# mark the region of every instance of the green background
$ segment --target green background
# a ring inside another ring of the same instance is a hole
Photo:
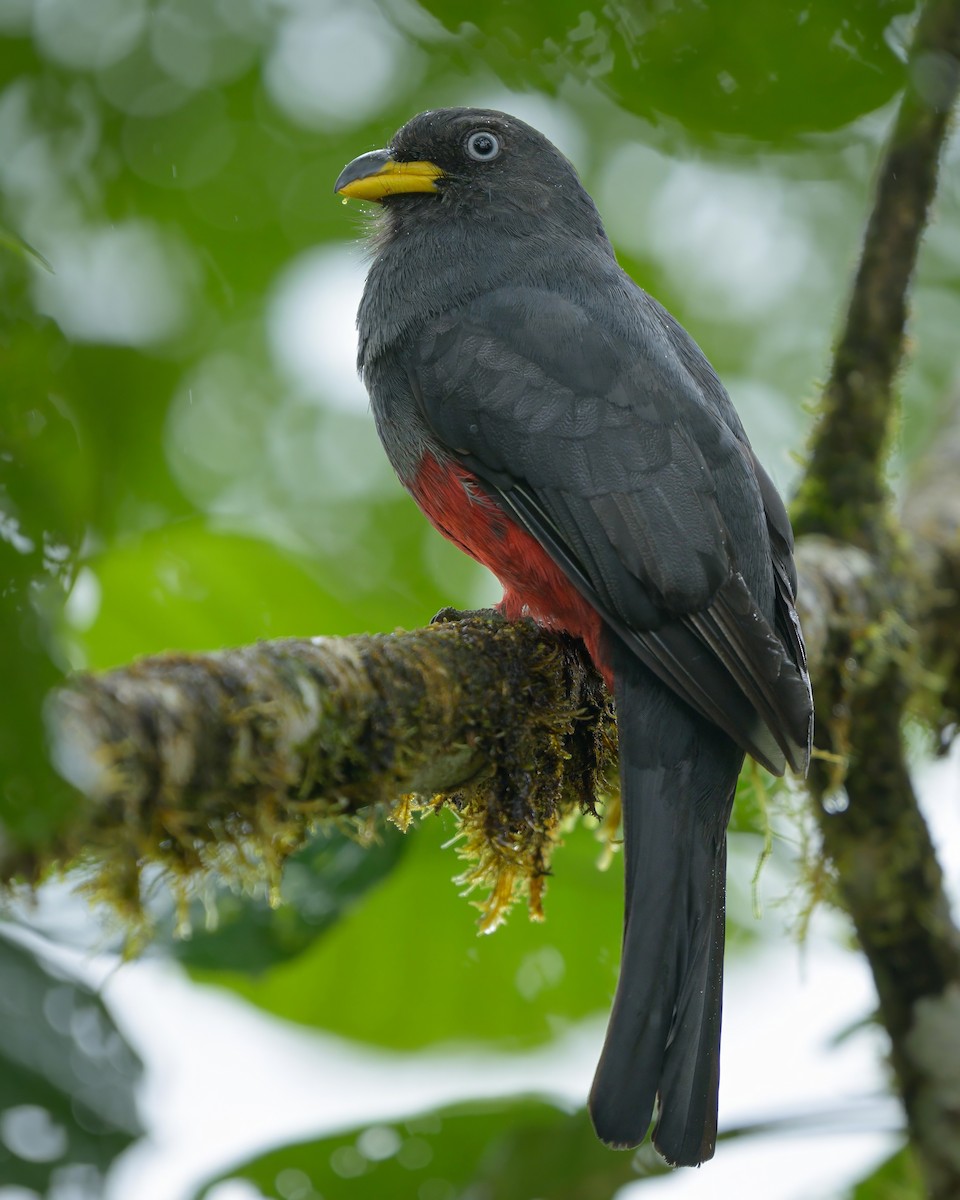
[[[493,583],[427,527],[386,467],[352,371],[352,317],[364,264],[362,209],[334,198],[331,185],[346,160],[380,145],[415,111],[447,104],[495,104],[540,125],[576,162],[626,267],[692,331],[726,381],[764,463],[789,492],[858,248],[879,149],[903,81],[913,6],[900,2],[514,3],[268,3],[264,0],[0,0],[0,844],[7,853],[43,840],[69,816],[71,799],[45,764],[42,697],[66,670],[112,666],[161,649],[202,650],[285,635],[339,634],[419,626],[445,603],[466,607],[495,599]],[[517,1050],[541,1043],[607,1005],[616,975],[620,905],[618,871],[597,872],[598,846],[588,829],[572,830],[556,859],[543,928],[516,914],[494,938],[477,939],[474,910],[457,895],[451,820],[443,816],[365,853],[339,834],[318,841],[289,865],[282,908],[228,895],[219,899],[220,929],[179,943],[162,936],[154,952],[181,958],[199,984],[229,988],[276,1016],[390,1048],[425,1051],[453,1040]],[[911,309],[912,360],[902,379],[905,416],[897,459],[908,460],[924,442],[953,376],[960,314],[960,175],[947,170]],[[94,1137],[77,1119],[71,1080],[46,1068],[55,1029],[42,1002],[18,1012],[17,1095],[0,1094],[0,1106],[41,1108],[64,1133],[47,1158],[34,1163],[0,1144],[0,1182],[61,1195],[65,1168],[86,1165],[88,1195],[138,1124],[106,1111]],[[474,1184],[499,1197],[519,1171],[514,1128],[569,1120],[524,1102],[505,1101],[473,1119],[445,1116],[435,1153],[450,1164],[448,1192],[418,1200],[449,1200]],[[298,1200],[338,1194],[401,1195],[373,1166],[323,1182],[339,1141],[279,1151],[246,1172],[266,1196]],[[563,1176],[586,1190],[564,1192],[536,1138],[523,1166],[549,1195],[611,1195],[625,1164],[559,1124],[554,1137],[568,1147]],[[732,955],[749,954],[755,940],[747,878],[732,881]],[[26,970],[41,989],[45,970],[39,949],[11,947],[0,961],[0,979]],[[749,795],[735,820],[749,864],[763,824]],[[896,1163],[857,1196],[903,1195],[903,1171]],[[789,875],[796,825],[776,849]],[[30,924],[29,905],[12,903],[8,919]]]

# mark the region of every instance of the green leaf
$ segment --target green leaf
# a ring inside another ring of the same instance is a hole
[[[616,1152],[599,1142],[586,1110],[551,1121],[543,1117],[532,1120],[517,1112],[517,1121],[488,1147],[478,1165],[476,1184],[485,1194],[500,1200],[527,1200],[534,1196],[549,1200],[607,1200],[623,1187],[644,1178],[652,1178],[670,1174],[672,1169],[647,1142],[634,1153]]]
[[[135,1095],[142,1069],[138,1058],[120,1033],[102,1001],[84,985],[47,966],[25,948],[0,935],[0,1137],[0,1182],[46,1194],[53,1173],[69,1167],[83,1187],[76,1194],[93,1197],[102,1193],[102,1181],[111,1163],[140,1134]]]
[[[48,692],[63,676],[50,657],[45,644],[43,623],[32,602],[29,590],[33,581],[26,575],[16,575],[4,562],[4,547],[0,545],[0,682],[0,855],[7,869],[19,870],[21,852],[50,838],[73,806],[73,797],[49,765],[42,718],[43,703]]]
[[[910,1146],[904,1146],[884,1162],[867,1178],[856,1185],[850,1194],[850,1200],[923,1200],[927,1194],[922,1177]]]
[[[173,953],[189,967],[199,970],[237,971],[257,975],[302,953],[356,906],[369,890],[382,882],[397,866],[410,842],[390,825],[373,845],[361,845],[355,837],[336,830],[322,832],[305,848],[286,862],[280,892],[280,907],[272,907],[266,899],[221,892],[215,899],[216,921],[214,929],[204,930],[199,903],[193,910],[193,934],[188,940],[174,938],[170,943]]]
[[[91,477],[80,450],[82,437],[77,417],[57,386],[56,364],[64,347],[50,327],[39,321],[26,321],[0,334],[0,633],[0,849],[16,863],[20,851],[49,837],[70,810],[71,798],[48,764],[42,720],[42,705],[49,690],[63,675],[51,623],[74,571],[77,550],[86,530],[91,501]]]
[[[87,666],[96,670],[122,664],[142,655],[167,651],[207,651],[273,637],[327,635],[382,631],[425,624],[450,596],[417,574],[416,556],[422,554],[426,535],[433,550],[441,538],[428,529],[411,504],[401,499],[395,506],[378,514],[378,533],[388,536],[408,563],[407,581],[384,578],[381,586],[358,596],[353,563],[348,555],[328,559],[293,553],[262,539],[215,529],[204,519],[185,520],[117,542],[85,560],[94,597],[91,612],[84,606],[63,629],[64,636],[78,647]],[[440,551],[454,558],[454,576],[475,578],[475,565],[444,543]]]
[[[216,531],[200,519],[178,523],[113,546],[87,562],[101,597],[93,623],[76,633],[90,666],[98,669],[123,663],[140,655],[168,650],[201,651],[248,643],[263,637],[298,636],[336,633],[363,627],[364,605],[342,599],[326,583],[330,576],[322,562],[311,561],[256,538]]]
[[[885,104],[904,83],[904,66],[890,47],[891,23],[914,12],[909,0],[855,0],[814,6],[798,0],[770,5],[761,0],[734,3],[635,5],[619,1],[604,5],[586,5],[580,0],[561,0],[548,6],[520,5],[508,0],[495,0],[478,8],[456,0],[426,0],[425,7],[459,36],[461,52],[480,57],[516,90],[560,90],[573,76],[605,90],[624,109],[652,120],[671,116],[682,126],[671,133],[713,139],[719,132],[766,140],[837,128]]]
[[[383,1196],[438,1200],[608,1200],[623,1187],[673,1173],[648,1141],[631,1154],[612,1150],[600,1143],[585,1109],[566,1116],[547,1102],[527,1097],[506,1097],[496,1100],[463,1103],[409,1117],[358,1127],[348,1132],[277,1148],[205,1184],[194,1200],[204,1200],[221,1182],[243,1179],[255,1185],[267,1200],[312,1200],[332,1196],[360,1200]],[[876,1179],[893,1185],[893,1190],[854,1192],[850,1200],[921,1200],[922,1190],[897,1191],[898,1181],[914,1173],[900,1152],[859,1188]],[[718,1141],[725,1144],[778,1134],[784,1136],[810,1127],[807,1115],[722,1129]],[[833,1128],[838,1115],[824,1114]]]
[[[596,870],[601,847],[586,828],[575,829],[556,853],[546,899],[546,923],[534,924],[518,909],[494,935],[478,936],[475,910],[461,898],[452,879],[463,867],[451,848],[442,846],[457,831],[452,816],[429,817],[407,836],[412,844],[397,869],[319,941],[293,961],[275,966],[256,979],[235,973],[196,971],[198,980],[224,985],[278,1016],[384,1046],[410,1049],[448,1040],[480,1039],[520,1047],[550,1039],[565,1023],[607,1008],[616,982],[622,923],[622,880],[619,862],[607,874]]]
[[[613,1152],[598,1142],[585,1112],[566,1117],[550,1104],[529,1099],[505,1099],[500,1101],[455,1106],[401,1121],[380,1124],[336,1136],[282,1148],[262,1156],[206,1185],[195,1200],[202,1200],[223,1179],[248,1179],[270,1200],[318,1200],[319,1196],[356,1200],[416,1197],[420,1200],[453,1200],[467,1196],[506,1200],[608,1200],[620,1187],[638,1179],[634,1155]],[[670,1169],[662,1162],[653,1172],[664,1173]]]
[[[49,272],[53,274],[53,267],[38,251],[10,230],[0,226],[0,249],[21,257],[31,260]]]

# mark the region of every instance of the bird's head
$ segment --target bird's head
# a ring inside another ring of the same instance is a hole
[[[541,133],[514,117],[498,111],[474,108],[452,108],[426,111],[414,117],[399,130],[385,149],[369,152],[347,164],[334,187],[341,196],[379,202],[397,219],[422,218],[429,212],[464,215],[465,210],[480,218],[503,219],[509,222],[525,216],[560,224],[568,236],[578,232],[606,240],[595,208],[569,161]]]

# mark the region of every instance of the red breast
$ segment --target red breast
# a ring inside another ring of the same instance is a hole
[[[599,647],[604,622],[598,613],[577,591],[539,543],[488,497],[473,474],[454,462],[441,463],[433,455],[426,454],[409,489],[425,515],[439,532],[496,575],[504,589],[504,596],[497,608],[510,621],[529,615],[546,628],[563,630],[583,640],[592,658],[612,690],[612,673],[605,667]]]

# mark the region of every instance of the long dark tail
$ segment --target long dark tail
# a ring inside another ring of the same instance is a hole
[[[726,829],[743,753],[724,733],[693,712],[619,647],[613,653],[619,735],[625,865],[625,921],[619,981],[606,1038],[590,1095],[590,1110],[599,1138],[620,1149],[637,1145],[647,1132],[657,1095],[661,1103],[653,1144],[670,1163],[695,1166],[713,1156],[716,1138],[724,940]]]

